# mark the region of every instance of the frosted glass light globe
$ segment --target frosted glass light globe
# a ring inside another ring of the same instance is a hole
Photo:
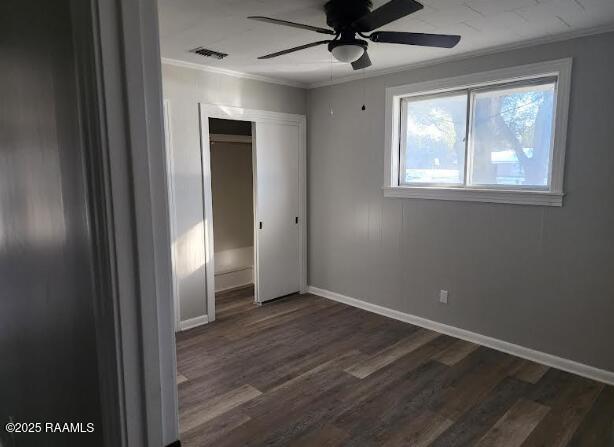
[[[332,53],[336,60],[340,61],[338,62],[350,63],[354,62],[361,58],[364,53],[364,48],[358,45],[347,44],[349,45],[340,45],[332,48]]]

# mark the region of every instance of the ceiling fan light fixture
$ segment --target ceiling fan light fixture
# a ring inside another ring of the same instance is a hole
[[[347,63],[351,63],[356,61],[361,58],[365,51],[365,47],[360,45],[354,44],[346,44],[342,45],[339,45],[332,48],[331,51],[335,59],[340,62]]]
[[[423,5],[418,0],[380,0],[386,2],[374,9],[372,0],[328,0],[324,6],[327,24],[330,28],[325,28],[268,17],[260,16],[250,16],[249,19],[326,34],[335,38],[306,44],[262,56],[257,59],[270,59],[321,45],[328,44],[328,49],[336,60],[343,63],[350,63],[353,70],[362,70],[372,65],[367,49],[370,42],[409,45],[424,47],[452,48],[459,43],[461,36],[453,35],[389,31],[376,31],[382,27],[423,9]]]

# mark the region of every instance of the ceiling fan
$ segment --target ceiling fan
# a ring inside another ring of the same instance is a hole
[[[392,0],[371,12],[372,0],[329,0],[324,7],[329,28],[324,28],[261,16],[250,16],[249,19],[286,26],[314,31],[318,33],[334,36],[332,39],[319,41],[262,56],[257,59],[269,59],[324,44],[328,44],[328,49],[338,61],[352,64],[354,70],[362,69],[372,65],[367,51],[368,43],[365,39],[375,42],[446,48],[452,48],[460,41],[461,37],[457,35],[447,35],[375,30],[392,22],[423,9],[424,5],[414,0]],[[356,38],[357,34],[364,39]]]

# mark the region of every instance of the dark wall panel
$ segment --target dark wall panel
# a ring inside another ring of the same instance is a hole
[[[15,435],[12,439],[0,428],[0,445],[33,446],[102,445],[92,295],[92,246],[89,228],[84,159],[85,151],[80,139],[69,1],[4,0],[0,7],[0,327],[0,423],[3,427],[10,417],[19,422],[90,422],[95,424],[95,434],[82,435],[66,434]]]

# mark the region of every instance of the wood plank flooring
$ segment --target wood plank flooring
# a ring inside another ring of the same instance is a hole
[[[177,353],[181,440],[183,446],[386,446],[473,446],[522,447],[581,446],[614,447],[614,388],[597,382],[312,295],[293,296],[258,307],[253,304],[253,290],[249,288],[217,295],[217,321],[177,335]]]

